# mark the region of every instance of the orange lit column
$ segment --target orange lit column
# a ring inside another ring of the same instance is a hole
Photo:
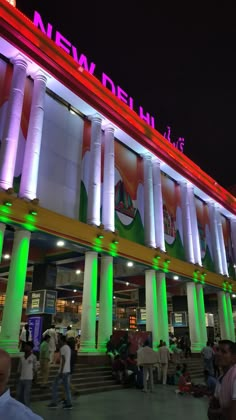
[[[96,315],[97,291],[97,277],[98,255],[96,252],[89,252],[91,251],[85,253],[84,283],[83,286],[82,310],[81,323],[81,335],[80,352],[92,352],[96,351],[95,347]]]
[[[156,270],[145,270],[145,283],[146,305],[146,331],[152,332],[153,349],[156,349],[159,343],[159,340],[163,338],[160,336],[158,319],[157,298],[157,289]]]
[[[163,206],[162,192],[161,179],[161,173],[160,162],[156,159],[154,159],[152,163],[153,177],[153,183],[154,205],[154,211],[155,233],[155,237],[156,247],[162,249],[160,250],[165,251],[165,244],[164,229]]]
[[[91,136],[90,157],[89,172],[88,195],[87,222],[88,224],[100,226],[101,222],[100,218],[101,196],[101,129],[102,117],[98,114],[96,114],[91,117],[92,126],[91,127]]]
[[[145,244],[146,246],[156,248],[155,236],[154,213],[153,188],[152,162],[151,155],[143,155],[144,165],[144,228]]]
[[[220,327],[220,335],[221,339],[230,339],[230,332],[228,318],[228,311],[226,299],[226,293],[223,291],[221,291],[217,293],[218,303],[218,311]]]
[[[27,269],[29,247],[31,232],[24,230],[17,230],[14,234],[14,239],[11,259],[6,294],[5,303],[3,311],[2,326],[0,337],[0,347],[12,354],[19,354],[19,336],[23,301]]]
[[[181,183],[181,203],[182,211],[183,233],[183,238],[185,254],[186,258],[188,262],[194,263],[194,257],[193,242],[192,233],[191,216],[189,199],[188,192],[188,187],[187,183]]]
[[[13,182],[19,135],[23,103],[25,83],[26,79],[27,61],[20,55],[18,55],[12,60],[13,64],[13,73],[8,104],[7,106],[5,123],[3,131],[3,137],[0,152],[0,187],[5,190],[13,187]]]
[[[158,325],[159,337],[165,342],[168,347],[169,345],[169,339],[168,318],[167,297],[166,284],[166,280],[165,273],[161,272],[157,272],[156,274],[157,288],[157,303],[158,321]]]
[[[98,340],[98,351],[105,353],[106,351],[106,345],[112,333],[113,315],[113,257],[105,255],[101,257],[100,287],[99,308]]]
[[[42,134],[44,115],[44,106],[46,87],[46,80],[45,74],[39,71],[33,76],[34,80],[34,84],[32,102],[27,137],[24,156],[19,195],[20,197],[32,200],[36,198],[38,175],[39,162],[41,145]]]
[[[194,282],[188,282],[187,285],[187,295],[188,313],[189,327],[189,331],[191,343],[191,348],[194,353],[199,353],[202,349],[200,325],[199,319],[198,302],[197,295],[196,286]]]
[[[234,343],[235,341],[235,329],[233,315],[231,299],[231,295],[228,293],[226,293],[226,303],[227,307],[228,321],[229,330],[230,338]]]
[[[102,223],[105,229],[111,231],[115,231],[115,219],[114,221],[115,213],[114,207],[115,201],[114,195],[115,181],[115,172],[114,149],[114,128],[110,123],[105,127],[104,144],[104,161],[103,184],[103,188],[102,211]]]

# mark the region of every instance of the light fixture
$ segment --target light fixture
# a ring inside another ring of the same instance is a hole
[[[130,262],[127,262],[127,266],[129,267],[133,267],[133,265],[134,265],[132,261],[128,261]]]
[[[129,286],[129,282],[126,282],[126,286]]]
[[[166,259],[165,262],[168,264],[171,262],[170,259]]]
[[[75,303],[74,299],[73,301],[72,299],[72,303]]]
[[[76,115],[76,113],[72,106],[69,104],[68,107],[69,112],[73,115]]]
[[[6,202],[5,200],[3,204],[8,207],[11,207],[12,206],[12,202],[11,202],[8,200],[6,200]]]
[[[30,215],[37,216],[38,212],[35,210],[30,210],[29,213]]]
[[[77,289],[74,289],[73,292],[77,292]]]
[[[10,255],[8,254],[4,254],[3,257],[5,259],[10,259]]]
[[[57,241],[56,245],[59,247],[63,247],[65,244],[66,243],[62,240],[58,240],[60,241]]]
[[[97,234],[97,238],[102,239],[104,238],[104,235],[102,233],[98,233],[100,234]]]
[[[79,270],[76,270],[76,273],[77,275],[81,273],[81,270],[77,269]]]
[[[232,294],[232,298],[236,298],[236,294]]]
[[[114,239],[112,242],[114,243],[112,244],[118,244],[119,242],[119,240],[118,239]]]
[[[116,299],[116,296],[113,296],[113,299]]]
[[[175,275],[173,277],[174,280],[178,280],[179,278],[179,276]]]

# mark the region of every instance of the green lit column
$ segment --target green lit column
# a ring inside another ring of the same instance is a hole
[[[221,339],[230,339],[230,332],[228,318],[228,312],[226,299],[226,295],[224,291],[220,291],[217,295],[218,299],[218,309],[220,328],[220,333]]]
[[[158,326],[158,322],[157,299],[157,287],[156,274],[155,270],[145,270],[145,283],[146,305],[146,331],[152,332],[153,349],[156,349],[160,339],[163,338],[159,336]]]
[[[102,256],[101,260],[100,283],[99,313],[98,338],[98,351],[105,353],[106,351],[106,344],[110,337],[112,333],[113,301],[113,257],[109,256]]]
[[[0,261],[1,263],[2,253],[4,239],[5,229],[6,228],[5,224],[1,223],[0,224]]]
[[[98,256],[97,252],[88,251],[85,255],[84,283],[83,286],[82,310],[81,323],[81,333],[80,352],[94,352],[96,351],[95,347],[96,319],[97,287],[97,276]]]
[[[158,323],[158,327],[160,339],[161,339],[165,342],[168,347],[169,345],[169,338],[168,319],[167,298],[165,273],[161,272],[157,272],[156,274],[157,288],[157,301]]]
[[[29,247],[31,232],[24,230],[16,230],[14,236],[13,246],[6,293],[5,303],[3,311],[2,326],[0,337],[0,348],[1,348],[7,351],[11,354],[15,354],[19,353],[18,345],[23,301],[27,268]]]
[[[207,339],[207,334],[206,321],[205,312],[204,293],[202,284],[197,284],[196,287],[197,299],[198,307],[199,323],[200,333],[201,343],[201,347],[203,347],[206,345]]]
[[[235,341],[235,330],[233,316],[232,305],[231,301],[231,297],[229,293],[226,293],[226,303],[227,307],[228,321],[229,328],[230,338],[234,343]]]
[[[200,326],[199,321],[198,304],[196,286],[194,282],[188,282],[187,285],[187,297],[188,309],[189,331],[190,335],[191,345],[192,352],[197,353],[198,353],[202,350],[201,341]]]

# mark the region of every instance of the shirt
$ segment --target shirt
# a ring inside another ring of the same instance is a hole
[[[203,354],[204,359],[205,359],[209,360],[213,358],[214,354],[213,349],[211,347],[207,346],[203,348],[201,352],[202,356]]]
[[[3,419],[10,420],[42,420],[44,419],[40,416],[36,414],[30,409],[21,403],[10,396],[10,392],[8,389],[5,393],[0,396],[0,419],[5,420]]]
[[[64,356],[65,360],[65,362],[62,373],[70,373],[71,371],[70,363],[71,359],[71,351],[70,347],[66,344],[65,344],[61,347],[60,352],[61,357],[60,360],[60,367],[59,371],[61,371],[62,361],[62,356]]]
[[[45,341],[43,341],[40,346],[40,359],[48,359],[48,360],[50,359],[49,354],[49,344]]]
[[[37,359],[35,355],[34,354],[30,354],[26,359],[23,355],[20,359],[19,364],[20,380],[33,380],[34,372],[36,371],[37,367]]]

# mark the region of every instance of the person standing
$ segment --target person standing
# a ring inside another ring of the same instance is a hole
[[[37,371],[37,360],[36,356],[32,353],[33,347],[33,343],[25,343],[25,348],[24,355],[20,358],[17,371],[19,375],[19,380],[17,386],[16,394],[16,398],[21,402],[27,406],[30,406],[31,393],[32,383],[34,377]]]
[[[190,357],[192,356],[191,349],[191,342],[190,337],[188,332],[186,332],[184,338],[184,342],[185,358]]]
[[[209,340],[206,344],[206,346],[202,348],[201,354],[203,358],[204,364],[204,370],[206,370],[211,374],[213,374],[213,364],[214,352],[212,346],[211,347]]]
[[[20,402],[15,399],[16,398],[11,397],[10,392],[7,386],[11,370],[11,359],[8,353],[1,349],[0,350],[0,419],[5,420],[43,420],[43,418],[36,414],[29,408]]]
[[[235,420],[236,418],[236,343],[229,340],[221,340],[219,343],[219,365],[222,370],[222,374],[217,380],[215,391],[214,398],[210,400],[210,404],[208,410],[208,419],[211,420]]]
[[[55,379],[53,383],[52,394],[52,402],[48,406],[48,408],[57,408],[58,404],[58,388],[61,383],[63,383],[66,399],[63,408],[66,409],[71,409],[72,407],[71,401],[70,380],[70,376],[71,368],[70,364],[71,360],[71,349],[67,343],[65,335],[61,335],[59,344],[60,346],[60,365],[58,374]]]
[[[54,354],[56,350],[58,342],[56,329],[54,324],[42,334],[44,338],[47,334],[48,335],[50,336],[49,345],[49,351],[50,363],[53,364],[54,362]]]
[[[49,349],[49,345],[50,337],[49,335],[45,335],[40,345],[40,352],[39,356],[40,366],[40,370],[42,381],[40,387],[44,388],[48,385],[49,367],[50,356]]]
[[[167,377],[168,365],[170,358],[170,352],[165,342],[164,342],[162,346],[160,347],[158,352],[159,354],[159,362],[161,367],[162,379],[162,384],[164,384],[165,385],[167,381]]]
[[[154,384],[153,379],[153,368],[154,366],[157,362],[157,352],[154,351],[150,346],[149,340],[145,340],[143,347],[139,348],[137,352],[137,365],[139,369],[142,368],[143,370],[143,391],[146,392],[148,391],[148,378],[149,380],[150,388],[150,392],[153,392],[153,388]]]
[[[28,323],[27,325],[26,323],[22,329],[20,336],[20,351],[23,352],[24,352],[24,348],[26,343],[32,342],[32,335]]]

